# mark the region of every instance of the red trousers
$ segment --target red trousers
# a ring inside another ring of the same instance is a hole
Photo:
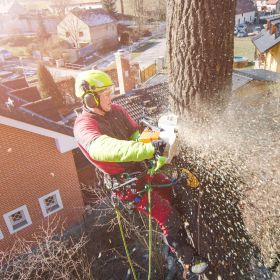
[[[171,249],[176,252],[179,258],[181,258],[184,263],[191,263],[194,254],[194,250],[188,243],[185,237],[184,238],[181,231],[181,222],[179,214],[172,206],[172,187],[158,187],[154,186],[152,190],[152,194],[151,198],[152,202],[151,216],[159,225],[163,233],[166,238]],[[148,193],[144,192],[141,197],[140,197],[130,189],[116,192],[117,197],[123,202],[130,202],[134,201],[135,209],[143,213],[148,216]],[[170,184],[171,182],[169,178],[163,174],[157,173],[152,177],[147,175],[137,181],[135,189],[139,191],[143,190],[146,184],[150,183],[153,185]]]

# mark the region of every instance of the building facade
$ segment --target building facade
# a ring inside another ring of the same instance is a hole
[[[255,69],[263,69],[272,71],[280,73],[280,16],[276,17],[267,20],[266,29],[264,29],[256,36],[252,38],[252,41],[255,46],[255,54],[256,60]]]
[[[69,13],[59,24],[57,28],[57,32],[60,37],[67,41],[71,43],[74,48],[80,48],[88,45],[93,43],[94,50],[97,50],[108,47],[112,47],[118,44],[118,38],[117,25],[116,20],[103,10],[101,9],[96,9],[94,10],[88,10],[82,11],[75,13]]]
[[[235,26],[237,26],[240,24],[249,23],[253,23],[255,20],[256,13],[257,9],[253,2],[250,0],[237,0],[236,10],[235,21]]]
[[[0,180],[0,251],[11,248],[17,238],[32,239],[32,235],[39,232],[39,227],[47,223],[57,217],[64,224],[64,228],[69,228],[81,222],[84,208],[84,204],[73,151],[78,147],[73,136],[72,128],[64,123],[59,121],[62,117],[58,119],[59,115],[48,99],[41,99],[35,87],[29,87],[24,79],[0,83],[0,169],[1,173]]]
[[[0,179],[1,195],[0,202],[0,250],[6,249],[13,245],[16,237],[30,239],[32,234],[36,233],[41,225],[58,215],[67,227],[81,221],[84,206],[73,156],[71,150],[64,153],[59,152],[57,148],[55,139],[48,137],[16,127],[15,122],[24,127],[24,124],[14,120],[10,120],[12,125],[3,124],[3,117],[0,126],[1,131],[0,144],[1,148],[0,151],[1,173]]]

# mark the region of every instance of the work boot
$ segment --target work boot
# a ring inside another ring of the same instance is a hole
[[[194,257],[194,259],[192,263],[190,264],[184,264],[183,269],[184,269],[183,274],[183,279],[196,279],[195,275],[199,275],[204,273],[208,267],[208,264],[206,260],[200,257]]]
[[[190,271],[195,274],[201,274],[205,272],[208,267],[208,263],[206,259],[202,258],[197,256],[198,257],[194,257],[193,261],[190,267]]]

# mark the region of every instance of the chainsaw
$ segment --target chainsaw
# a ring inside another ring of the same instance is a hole
[[[178,155],[179,150],[177,149],[179,145],[177,125],[177,117],[173,114],[162,115],[158,122],[158,126],[154,125],[155,121],[147,117],[140,119],[140,126],[145,127],[138,140],[140,142],[144,143],[148,143],[157,140],[163,140],[166,146],[163,156],[166,157],[165,163],[170,164],[173,158]]]
[[[156,125],[154,120],[148,117],[143,117],[139,122],[144,129],[140,136],[137,140],[143,143],[149,143],[156,140],[161,140],[165,142],[166,146],[163,154],[161,159],[158,159],[156,170],[160,169],[163,165],[168,164],[172,165],[172,161],[175,157],[179,155],[179,149],[180,145],[179,140],[177,120],[177,116],[171,113],[161,116]],[[185,168],[181,168],[178,175],[181,179],[185,177],[186,185],[192,188],[196,188],[199,186],[199,182],[195,175],[192,174],[189,170]]]

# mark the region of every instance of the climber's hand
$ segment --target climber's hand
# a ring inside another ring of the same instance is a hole
[[[155,149],[155,157],[160,156],[162,156],[164,153],[166,147],[166,143],[164,141],[160,140],[156,140],[151,142]]]

